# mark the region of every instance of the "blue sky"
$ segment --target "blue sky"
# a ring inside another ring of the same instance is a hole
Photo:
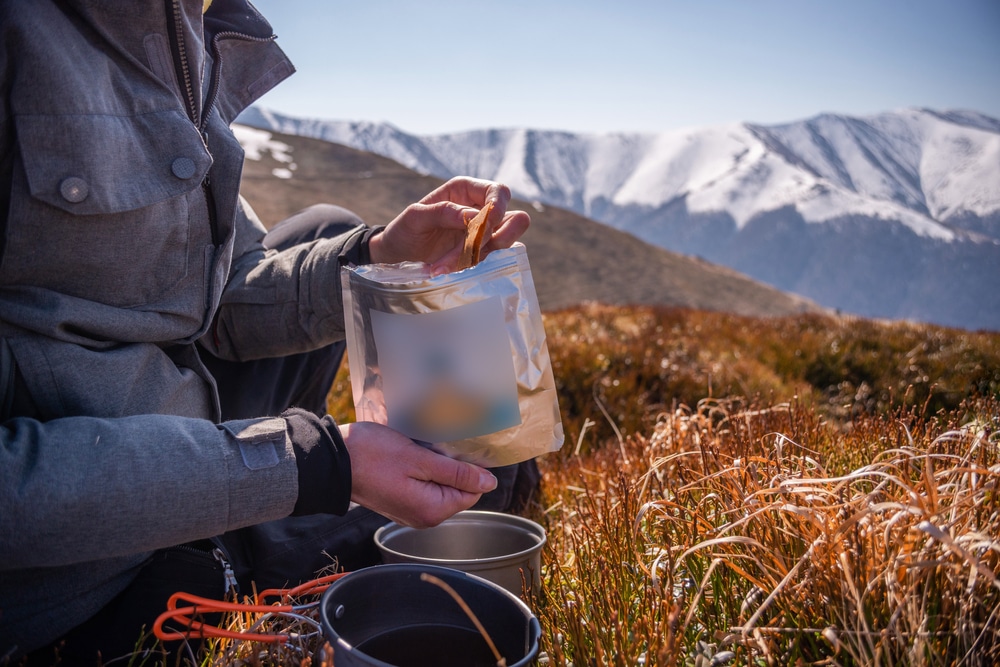
[[[1000,0],[577,0],[534,0],[445,2],[437,0],[253,0],[271,22],[280,42],[299,72],[258,103],[291,115],[326,119],[387,121],[406,131],[423,134],[515,127],[585,132],[658,131],[742,121],[770,124],[804,119],[826,111],[862,116],[905,107],[972,109],[1000,119]]]

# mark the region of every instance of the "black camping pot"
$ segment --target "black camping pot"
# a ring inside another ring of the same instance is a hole
[[[427,574],[444,582],[461,598],[478,620],[508,667],[522,667],[535,664],[541,631],[538,620],[522,600],[493,582],[455,569],[437,566],[405,563],[373,566],[355,571],[335,581],[323,594],[320,609],[322,627],[335,667],[371,666],[382,667],[497,667],[498,661],[486,638],[466,612],[450,593],[431,581],[423,580],[420,574]]]

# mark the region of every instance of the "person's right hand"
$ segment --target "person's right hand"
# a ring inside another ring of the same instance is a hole
[[[466,234],[467,224],[487,203],[492,202],[494,206],[488,217],[482,256],[496,249],[509,247],[523,235],[530,225],[530,217],[525,211],[507,211],[511,196],[510,189],[504,184],[468,177],[455,177],[407,208],[368,242],[372,263],[394,263],[406,261],[418,261],[430,264],[434,276],[454,270],[461,254]]]
[[[352,500],[402,525],[420,528],[435,526],[456,513],[469,508],[485,493],[495,489],[498,481],[487,469],[438,454],[415,443],[411,439],[388,427],[370,422],[357,422],[338,426],[350,456],[352,475]]]

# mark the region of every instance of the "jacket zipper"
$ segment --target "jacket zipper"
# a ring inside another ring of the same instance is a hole
[[[182,85],[189,116],[192,122],[200,129],[200,120],[198,110],[198,102],[195,96],[190,65],[187,51],[179,0],[168,0],[168,10],[170,17],[168,24],[168,31],[174,46],[174,63],[178,78]]]
[[[189,553],[202,558],[209,555],[220,564],[223,570],[224,585],[223,592],[224,595],[238,595],[239,591],[239,587],[238,582],[231,564],[225,551],[221,547],[216,546],[210,551],[191,544],[182,544],[169,548],[172,550]]]
[[[276,36],[262,37],[257,37],[233,31],[226,31],[215,34],[211,42],[213,61],[209,84],[209,89],[204,110],[202,123],[207,125],[207,118],[217,99],[221,79],[222,59],[221,53],[218,47],[220,41],[224,39],[236,39],[248,42],[264,43],[273,41]]]
[[[212,554],[217,561],[222,565],[225,579],[225,592],[228,594],[237,595],[239,592],[239,586],[230,562],[225,553],[221,548],[217,547],[213,549]]]
[[[218,42],[222,39],[230,38],[254,42],[268,42],[274,40],[274,35],[267,37],[256,37],[232,31],[217,33],[212,40],[213,63],[209,83],[209,89],[205,104],[200,113],[198,101],[195,96],[191,69],[184,34],[179,0],[167,0],[170,17],[168,21],[168,29],[174,48],[175,69],[182,85],[189,117],[201,135],[204,145],[208,151],[207,120],[218,96],[222,63]],[[213,245],[218,247],[221,242],[216,215],[214,195],[212,191],[210,176],[206,175],[202,185],[208,211]]]
[[[168,30],[173,46],[175,70],[182,86],[189,118],[199,132],[206,149],[209,153],[207,132],[205,127],[209,109],[205,109],[199,115],[199,105],[194,92],[190,62],[188,55],[179,0],[167,0],[170,18],[167,22]],[[202,187],[205,198],[211,236],[213,246],[218,247],[221,241],[218,226],[214,197],[211,187],[210,177],[206,174]],[[209,82],[212,86],[217,87],[217,83]]]
[[[222,59],[218,44],[221,39],[228,38],[240,39],[244,41],[259,42],[267,42],[274,39],[273,35],[268,38],[260,38],[231,31],[217,33],[212,40],[212,50],[213,62],[209,82],[209,90],[201,117],[200,131],[207,148],[208,142],[207,120],[216,102],[219,90],[221,77]],[[216,226],[214,222],[215,201],[210,185],[210,177],[206,176],[204,183],[205,191],[213,222],[212,229],[213,241],[216,247],[219,243]]]

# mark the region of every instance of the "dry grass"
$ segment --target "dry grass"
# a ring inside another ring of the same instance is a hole
[[[567,435],[562,452],[539,459],[544,475],[541,498],[530,514],[548,530],[541,594],[531,602],[543,626],[542,664],[558,666],[611,665],[1000,665],[1000,336],[897,323],[893,324],[805,315],[771,320],[697,311],[590,307],[547,314],[546,324]],[[201,665],[306,664],[309,647],[283,652],[280,647],[220,642]],[[330,411],[340,419],[351,419],[346,371],[331,392]],[[232,619],[245,627],[260,618]]]
[[[991,665],[1000,662],[1000,520],[997,403],[989,400],[968,408],[979,417],[954,428],[910,414],[863,417],[847,435],[818,418],[815,412],[795,404],[760,409],[707,400],[693,410],[679,409],[662,417],[649,437],[631,436],[621,450],[610,446],[599,454],[546,463],[547,523],[551,544],[538,612],[545,628],[550,665],[650,665],[737,664]],[[865,451],[877,443],[880,451],[869,463],[845,472],[827,469],[823,452],[845,449]]]

